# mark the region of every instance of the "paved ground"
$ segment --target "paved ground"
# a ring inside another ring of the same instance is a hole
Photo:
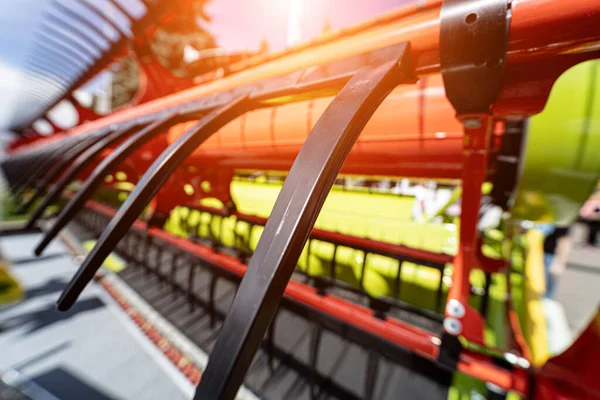
[[[60,313],[55,310],[54,304],[60,292],[76,269],[76,265],[64,246],[58,241],[54,242],[41,259],[34,259],[31,255],[31,250],[40,239],[40,234],[0,237],[0,248],[3,256],[13,263],[12,271],[24,286],[28,299],[18,305],[0,310],[0,378],[12,378],[18,373],[20,382],[30,380],[57,398],[65,400],[154,399],[164,399],[175,400],[192,398],[193,386],[138,329],[104,290],[94,283],[86,289],[81,299],[70,312]]]
[[[570,327],[575,333],[585,327],[594,312],[600,301],[600,249],[576,248],[571,256],[566,270],[561,277],[558,285],[556,299],[562,303],[565,308],[567,319]]]
[[[573,337],[586,327],[590,319],[594,314],[600,302],[600,248],[583,247],[582,240],[586,231],[585,227],[577,224],[572,231],[574,242],[567,267],[558,281],[555,298],[563,307],[566,321]],[[551,313],[558,313],[561,311],[551,306]]]

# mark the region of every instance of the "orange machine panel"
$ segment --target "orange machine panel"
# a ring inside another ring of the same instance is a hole
[[[422,78],[418,84],[399,87],[391,93],[366,126],[342,170],[346,174],[421,177],[428,178],[460,178],[461,167],[462,130],[454,115],[454,111],[445,96],[441,76],[436,75]],[[328,98],[305,101],[253,111],[229,123],[221,131],[196,150],[185,163],[200,168],[223,168],[231,170],[288,170],[313,126],[332,99]],[[168,143],[173,142],[191,123],[177,125],[168,132]]]

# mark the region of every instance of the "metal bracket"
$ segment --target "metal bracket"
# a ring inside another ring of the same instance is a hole
[[[520,177],[523,161],[521,154],[524,154],[526,131],[527,133],[528,120],[521,120],[517,121],[507,121],[505,124],[505,131],[502,138],[502,144],[500,152],[496,158],[496,170],[493,182],[493,188],[490,195],[494,204],[500,206],[503,210],[507,210],[511,209],[514,203],[517,184]]]
[[[20,205],[16,212],[20,214],[25,213],[30,209],[39,196],[43,194],[50,183],[57,179],[57,178],[73,160],[80,156],[88,147],[92,146],[99,141],[105,138],[113,130],[107,130],[107,131],[96,134],[85,138],[69,149],[59,161],[50,165],[48,170],[44,169],[40,170],[41,176],[41,181],[35,185],[35,189],[33,195],[24,203]]]
[[[458,360],[455,337],[460,335],[473,342],[483,344],[483,320],[480,314],[469,305],[470,293],[470,273],[476,263],[478,252],[477,224],[481,200],[481,187],[486,178],[490,142],[493,131],[493,108],[503,84],[511,11],[511,0],[444,0],[440,16],[440,65],[447,97],[457,111],[457,117],[464,125],[461,221],[458,251],[454,261],[453,284],[449,292],[444,324],[445,331],[440,348],[440,361],[452,364]],[[448,357],[456,357],[455,361],[449,361]]]
[[[68,138],[59,142],[50,143],[35,150],[28,154],[24,154],[25,162],[17,168],[27,168],[22,174],[22,178],[13,186],[14,192],[22,194],[28,189],[36,188],[42,178],[47,175],[50,169],[55,165],[62,162],[73,150],[82,145],[83,137],[76,137],[74,138]],[[27,165],[28,161],[31,164]]]
[[[495,102],[502,86],[506,61],[510,16],[510,0],[444,0],[441,8],[440,19],[440,65],[447,96],[459,115],[475,113],[487,113]]]
[[[11,192],[16,193],[31,187],[43,171],[46,171],[47,166],[56,160],[58,160],[71,148],[79,143],[83,139],[76,137],[69,137],[60,142],[54,142],[45,146],[41,146],[18,156],[14,158],[14,163],[12,157],[4,164],[15,165],[16,170],[21,172],[11,187]]]
[[[363,128],[382,101],[399,84],[413,81],[409,44],[404,43],[390,48],[386,58],[371,61],[371,65],[357,72],[343,88],[321,116],[302,148],[291,169],[278,198],[228,314],[222,327],[207,367],[198,386],[194,399],[233,399],[237,392],[265,333],[274,316],[283,293],[328,192],[352,147]]]

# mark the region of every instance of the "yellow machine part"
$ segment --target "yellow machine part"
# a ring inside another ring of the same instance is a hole
[[[18,282],[9,272],[9,265],[4,261],[0,260],[0,306],[19,301],[23,299],[23,291],[20,284]]]

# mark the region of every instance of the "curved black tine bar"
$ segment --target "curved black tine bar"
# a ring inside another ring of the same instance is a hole
[[[115,131],[89,148],[75,160],[63,174],[58,181],[52,188],[35,210],[32,212],[26,225],[26,229],[33,228],[38,219],[42,216],[46,208],[54,203],[58,198],[63,190],[72,180],[76,178],[77,174],[86,166],[99,154],[105,149],[135,132],[139,127],[139,125],[131,125]]]
[[[34,149],[12,155],[3,160],[2,167],[9,179],[9,191],[12,193],[16,192],[23,184],[29,175],[30,170],[34,170],[35,164],[42,162],[42,150],[49,151],[49,149],[35,148]]]
[[[23,183],[20,184],[19,190],[16,194],[18,198],[23,195],[27,190],[37,187],[35,186],[48,170],[54,165],[61,162],[64,158],[72,149],[81,144],[83,138],[77,138],[76,140],[60,143],[64,145],[59,147],[58,143],[52,147],[51,151],[42,155],[38,159],[39,162],[32,166]]]
[[[234,399],[275,312],[302,250],[327,195],[348,154],[363,128],[382,101],[398,84],[414,82],[410,58],[409,43],[392,47],[381,59],[369,60],[369,66],[357,72],[338,94],[319,119],[295,160],[276,202],[223,325],[197,389],[194,400],[215,399],[225,400]]]
[[[167,148],[154,162],[139,181],[135,188],[98,239],[97,243],[79,268],[77,272],[61,295],[57,303],[57,308],[61,311],[66,311],[71,307],[107,257],[150,201],[162,185],[182,162],[201,144],[226,124],[248,110],[250,104],[247,100],[248,94],[237,97],[225,105],[214,109],[188,130]]]
[[[112,129],[105,132],[94,135],[90,135],[69,150],[61,160],[53,165],[42,177],[40,182],[34,187],[34,192],[30,198],[17,209],[16,213],[26,213],[34,203],[37,198],[44,193],[49,184],[57,179],[60,175],[71,162],[78,157],[90,147],[111,133]]]
[[[68,222],[73,218],[104,180],[105,176],[112,172],[118,166],[131,154],[140,147],[172,125],[176,123],[179,118],[178,114],[174,112],[169,112],[164,116],[129,138],[116,149],[97,166],[89,178],[75,194],[74,196],[61,211],[52,227],[48,230],[43,238],[34,251],[37,256],[41,255],[45,248]]]
[[[4,164],[16,166],[21,170],[20,179],[15,181],[11,187],[12,189],[23,185],[32,171],[36,170],[34,164],[44,162],[53,152],[58,150],[61,146],[65,152],[64,148],[68,148],[75,143],[74,138],[66,138],[66,139],[54,141],[40,146],[37,146],[32,149],[26,149],[11,155],[4,161]]]
[[[78,149],[79,149],[86,145],[90,140],[98,135],[97,132],[91,135],[72,138],[54,143],[51,148],[51,152],[43,154],[40,158],[40,163],[31,169],[31,174],[27,178],[21,189],[25,190],[38,187],[40,182],[58,165],[61,164]]]
[[[9,181],[9,190],[11,194],[15,194],[22,186],[30,175],[31,171],[37,170],[36,166],[44,160],[44,154],[49,154],[53,148],[52,146],[47,146],[43,147],[36,147],[36,148],[12,155],[3,160],[2,165],[2,169],[4,170]]]
[[[354,73],[364,66],[366,61],[381,57],[388,52],[389,47],[372,52],[358,54],[341,60],[337,60],[319,68],[299,71],[262,81],[254,85],[242,86],[232,92],[236,94],[243,94],[251,89],[250,100],[266,104],[268,100],[280,96],[298,95],[298,96],[335,94],[347,83]],[[60,214],[53,227],[46,234],[36,251],[41,252],[52,239],[84,205],[87,200],[91,197],[95,190],[103,181],[108,169],[113,168],[137,147],[136,142],[145,140],[146,131],[151,132],[152,128],[148,127],[128,140],[99,165],[94,173],[70,201]],[[193,101],[185,105],[178,106],[181,120],[191,119],[189,114],[201,115],[224,103],[221,97],[223,93],[217,94]],[[161,132],[155,130],[154,135]],[[183,118],[184,114],[189,117]]]
[[[77,137],[73,138],[68,138],[59,142],[55,142],[40,149],[41,154],[35,158],[33,163],[31,163],[29,168],[25,170],[21,180],[15,184],[15,191],[27,189],[32,186],[31,183],[35,181],[41,173],[46,170],[46,167],[56,160],[64,156],[65,152],[80,142],[83,138]]]

